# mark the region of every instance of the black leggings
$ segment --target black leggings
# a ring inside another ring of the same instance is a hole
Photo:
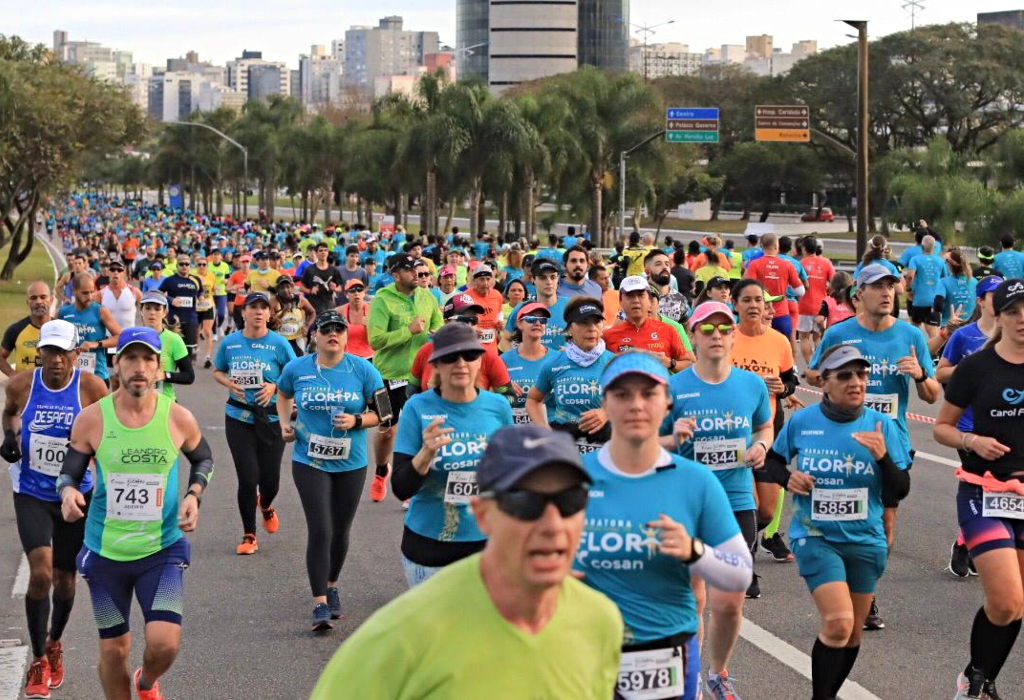
[[[267,430],[257,431],[257,426],[226,416],[225,421],[226,438],[233,459],[238,481],[237,500],[244,533],[256,534],[256,508],[257,490],[262,508],[270,507],[279,490],[281,462],[285,446],[276,423],[270,424],[277,432],[276,436]]]
[[[307,529],[306,566],[313,597],[326,596],[328,581],[338,581],[348,550],[350,531],[364,486],[367,471],[366,467],[350,471],[330,473],[293,461],[292,466],[293,480],[298,491],[306,519]]]

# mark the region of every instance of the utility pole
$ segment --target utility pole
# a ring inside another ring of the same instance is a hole
[[[642,76],[645,83],[648,79],[648,39],[650,35],[654,34],[656,29],[668,25],[675,24],[675,19],[652,25],[643,25],[631,23],[626,19],[620,17],[619,21],[635,29],[643,35],[642,56]]]
[[[639,143],[627,150],[620,152],[619,184],[620,190],[620,216],[619,239],[623,238],[625,234],[626,181],[626,161],[630,154],[636,151],[655,139],[665,135],[665,130],[661,130],[649,136]]]
[[[925,11],[924,0],[905,0],[902,8],[910,13],[912,22],[912,30],[916,29],[916,13]]]
[[[858,109],[857,166],[856,188],[857,192],[857,258],[861,258],[865,254],[870,219],[869,188],[869,74],[867,21],[842,20],[848,25],[858,30]]]
[[[167,121],[162,123],[179,126],[201,127],[213,132],[237,148],[241,150],[243,157],[244,176],[242,197],[243,215],[244,219],[247,215],[247,208],[246,197],[248,178],[248,152],[247,148],[234,139],[217,129],[207,124],[200,122]]]

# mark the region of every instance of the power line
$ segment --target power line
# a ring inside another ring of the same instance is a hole
[[[916,26],[916,16],[918,12],[923,12],[925,9],[924,0],[904,0],[904,3],[901,8],[910,13],[912,22],[912,31]]]

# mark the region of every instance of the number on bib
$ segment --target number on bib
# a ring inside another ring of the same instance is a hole
[[[865,395],[864,407],[876,410],[886,415],[895,420],[897,419],[899,402],[898,394],[894,393],[888,394],[873,394],[869,393]]]
[[[654,700],[679,697],[684,693],[684,674],[681,651],[678,647],[637,652],[626,652],[622,654],[618,676],[617,691],[625,700]]]
[[[180,296],[172,298],[172,306],[177,307],[175,308],[189,309],[193,307],[193,297]]]
[[[696,461],[706,465],[712,470],[725,470],[746,466],[741,460],[743,452],[746,447],[746,441],[742,438],[729,439],[723,438],[698,440],[694,442],[694,452]]]
[[[29,441],[29,465],[30,469],[50,477],[57,477],[60,473],[61,469],[68,447],[68,439],[64,438],[31,433]]]
[[[453,471],[448,473],[448,477],[445,490],[444,502],[449,504],[464,505],[468,505],[470,497],[479,494],[479,489],[476,479],[476,473],[468,471]]]
[[[575,442],[580,455],[583,455],[600,450],[603,445],[596,443],[590,443],[583,439],[580,439]]]
[[[478,331],[479,338],[481,343],[493,343],[496,338],[496,329],[482,329]]]
[[[162,519],[165,480],[162,474],[146,474],[107,473],[106,477],[107,517],[111,519],[137,521],[157,521]]]
[[[512,411],[515,424],[526,424],[531,423],[531,421],[525,407],[513,407]]]
[[[310,458],[326,460],[343,460],[348,458],[351,450],[351,438],[345,437],[330,437],[314,434],[310,436],[307,453]]]
[[[1012,492],[986,492],[983,496],[983,516],[988,517],[1024,520],[1024,495]]]
[[[230,375],[232,380],[238,385],[243,388],[261,388],[264,382],[263,377],[263,367],[250,369],[232,369]]]
[[[812,519],[820,521],[853,521],[866,520],[868,516],[868,488],[840,489],[824,489],[814,488],[812,492]]]
[[[92,351],[84,351],[79,354],[76,364],[79,370],[95,375],[97,363],[97,355]]]

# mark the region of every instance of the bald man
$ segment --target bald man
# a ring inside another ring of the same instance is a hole
[[[44,281],[37,281],[30,284],[26,291],[26,303],[29,309],[29,315],[8,327],[0,341],[0,372],[9,377],[19,371],[30,370],[40,366],[36,349],[41,326],[51,319],[52,294],[49,286]],[[10,358],[13,353],[13,366]]]

